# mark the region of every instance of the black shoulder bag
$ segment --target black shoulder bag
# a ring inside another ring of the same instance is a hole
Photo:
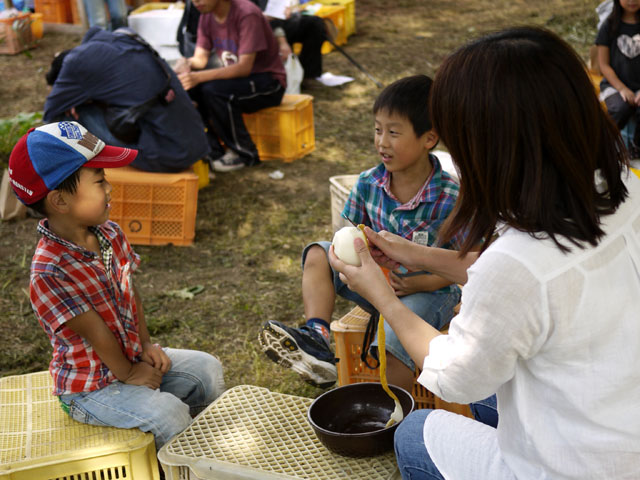
[[[157,104],[162,104],[166,105],[172,101],[175,95],[170,86],[171,78],[171,74],[165,62],[160,58],[158,54],[140,35],[127,29],[118,29],[113,33],[131,37],[149,50],[166,75],[166,82],[163,88],[159,93],[142,103],[131,107],[123,107],[111,105],[106,106],[104,113],[105,121],[109,129],[114,136],[126,144],[133,144],[137,142],[141,132],[138,122],[141,117],[151,108]]]

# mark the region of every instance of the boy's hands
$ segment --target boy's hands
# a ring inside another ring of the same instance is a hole
[[[145,386],[154,390],[159,388],[162,380],[163,374],[159,369],[155,368],[148,363],[141,361],[143,362],[132,363],[127,376],[120,380],[124,383],[132,385]]]
[[[167,354],[162,349],[162,348],[151,343],[149,342],[143,344],[143,351],[141,356],[141,360],[146,363],[159,370],[163,374],[167,373],[171,366],[171,361]]]
[[[451,281],[438,275],[423,273],[425,274],[406,276],[400,276],[391,271],[389,274],[389,282],[394,289],[396,295],[401,296],[419,292],[433,292],[451,284]]]
[[[403,296],[418,292],[427,291],[423,288],[422,275],[418,276],[399,276],[392,271],[389,274],[389,282],[397,296]]]

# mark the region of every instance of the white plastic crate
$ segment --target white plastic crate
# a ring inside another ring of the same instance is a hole
[[[338,455],[328,450],[317,438],[307,419],[307,411],[313,399],[272,392],[265,388],[248,385],[240,385],[228,390],[196,417],[191,425],[161,448],[158,456],[167,480],[204,480],[215,479],[238,480],[258,479],[263,480],[302,479],[329,480],[346,479],[353,480],[400,479],[393,450],[381,456],[366,458],[351,458]]]
[[[360,175],[356,174],[354,175],[342,175],[330,177],[331,211],[331,218],[333,231],[334,233],[342,227],[351,225],[351,223],[341,215],[343,209],[350,192]]]

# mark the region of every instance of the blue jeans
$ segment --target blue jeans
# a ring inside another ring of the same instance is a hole
[[[89,132],[93,134],[107,145],[126,147],[136,149],[138,148],[136,144],[126,144],[114,136],[109,129],[105,121],[103,108],[93,103],[88,103],[76,107],[76,112],[78,115],[78,120],[66,114],[58,116],[54,121],[76,121],[86,128]]]
[[[394,447],[400,472],[404,480],[444,480],[443,476],[436,467],[429,455],[425,445],[423,436],[424,424],[427,417],[434,410],[428,409],[422,409],[413,412],[403,420],[396,431],[394,438]],[[496,398],[495,395],[482,401],[470,404],[471,409],[478,421],[495,428],[498,421]],[[480,411],[480,415],[475,414]]]
[[[84,0],[84,4],[86,11],[90,27],[98,26],[104,29],[115,30],[118,28],[127,26],[127,8],[124,0]],[[109,13],[110,21],[107,17],[107,8]]]
[[[419,316],[435,328],[439,330],[448,324],[454,314],[454,308],[460,300],[460,293],[458,289],[451,293],[433,292],[421,292],[399,297],[400,301],[404,304],[413,312]],[[411,370],[415,370],[415,364],[406,351],[389,325],[385,322],[385,350],[397,358]],[[375,311],[374,307],[365,299],[355,292],[351,291],[348,287],[340,278],[338,273],[332,269],[334,289],[336,293],[342,297],[354,302],[366,311],[370,313]],[[302,263],[303,269],[308,249],[315,245],[322,247],[328,253],[331,242],[321,241],[312,243],[306,246],[302,254]],[[372,356],[377,357],[377,338],[372,343],[370,348]]]
[[[145,432],[153,432],[157,450],[174,436],[190,425],[193,416],[198,413],[216,399],[224,390],[223,369],[218,359],[204,352],[165,348],[165,352],[172,361],[171,369],[164,375],[160,388],[155,390],[142,386],[129,385],[116,381],[104,388],[94,391],[60,396],[61,402],[69,408],[69,414],[73,419],[86,424],[124,428],[138,428]]]

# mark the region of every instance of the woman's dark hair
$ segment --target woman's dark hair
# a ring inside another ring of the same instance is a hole
[[[373,107],[373,111],[374,115],[383,109],[390,114],[395,114],[407,118],[412,125],[416,136],[420,137],[426,132],[432,129],[432,125],[429,113],[429,102],[430,92],[433,81],[428,76],[422,75],[416,75],[403,78],[394,82],[386,87],[377,98]]]
[[[628,164],[626,149],[617,129],[599,103],[582,61],[567,43],[554,34],[543,29],[520,27],[489,35],[460,48],[445,60],[435,77],[431,98],[431,112],[434,128],[447,147],[459,170],[461,187],[457,203],[441,234],[445,240],[458,231],[466,230],[468,234],[461,249],[462,255],[484,240],[483,250],[501,222],[536,236],[549,235],[561,250],[568,251],[568,246],[560,241],[560,236],[577,246],[596,245],[604,233],[600,226],[600,217],[614,212],[628,194],[620,176]],[[603,192],[597,191],[594,177],[598,168],[609,187]]]
[[[79,175],[80,169],[78,169],[68,177],[59,184],[54,190],[58,190],[73,194],[76,192],[79,180]],[[45,207],[46,201],[46,196],[33,204],[27,206],[34,210],[42,215],[47,216],[48,214]]]
[[[622,22],[623,9],[620,3],[620,0],[613,0],[613,8],[611,14],[607,17],[608,27],[609,33],[611,37],[617,36],[620,26]],[[636,21],[640,23],[640,9],[635,13]]]

